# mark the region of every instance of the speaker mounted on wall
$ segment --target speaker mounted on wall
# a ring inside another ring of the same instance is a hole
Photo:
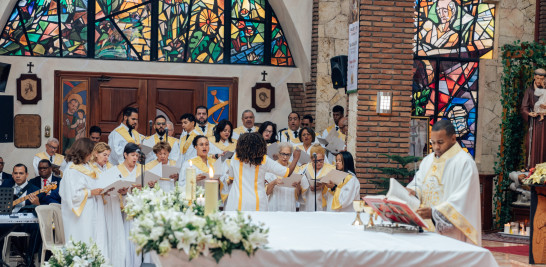
[[[346,88],[347,86],[347,75],[348,57],[345,55],[340,55],[342,56],[337,56],[330,59],[331,63],[331,75],[333,87],[336,89],[342,88]]]
[[[11,67],[11,64],[1,63],[0,64],[0,92],[5,92]]]
[[[0,116],[0,125],[3,125],[0,128],[0,143],[9,143],[13,142],[14,138],[14,125],[13,121],[14,117],[14,96],[8,95],[2,95],[0,98],[0,113],[3,116]]]

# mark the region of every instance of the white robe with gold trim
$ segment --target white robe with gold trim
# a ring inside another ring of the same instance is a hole
[[[180,156],[180,148],[179,141],[178,139],[174,137],[170,137],[166,138],[164,135],[162,140],[159,139],[159,135],[157,133],[153,135],[148,137],[142,141],[142,144],[147,146],[152,147],[161,141],[168,142],[171,147],[171,150],[169,154],[169,158],[170,160],[174,160],[176,162]],[[146,163],[150,162],[156,159],[157,159],[157,157],[153,151],[146,155]]]
[[[462,149],[457,142],[439,158],[435,158],[434,153],[430,154],[423,159],[413,181],[407,185],[407,188],[416,189],[418,197],[421,201],[421,206],[432,207],[433,212],[439,212],[455,226],[452,230],[441,234],[463,241],[477,245],[481,245],[481,208],[479,176],[476,164],[470,155]],[[429,227],[429,230],[434,230],[434,227]]]
[[[129,135],[128,128],[125,124],[122,123],[110,133],[108,137],[108,145],[112,148],[111,153],[108,161],[114,165],[120,164],[124,162],[124,156],[123,152],[126,144],[130,142],[139,145],[144,137],[135,130],[132,130],[132,137]]]

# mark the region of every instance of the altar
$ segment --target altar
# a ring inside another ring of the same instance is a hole
[[[260,249],[250,258],[241,250],[234,251],[231,257],[225,256],[219,261],[219,266],[397,266],[497,266],[496,261],[489,250],[434,233],[396,234],[363,231],[351,225],[356,213],[306,212],[244,212],[252,216],[253,220],[257,222],[264,222],[269,229],[269,243],[266,249]],[[209,266],[217,264],[211,257],[201,257],[188,262],[185,254],[173,249],[168,256],[152,255],[156,266]],[[368,214],[360,214],[364,222],[368,222]]]

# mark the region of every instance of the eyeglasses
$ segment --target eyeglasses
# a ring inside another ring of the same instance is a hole
[[[263,132],[268,133],[272,133],[274,132],[270,130],[266,130]]]
[[[42,170],[49,169],[49,167],[38,167],[39,170]]]
[[[324,159],[320,159],[322,160],[316,160],[317,163],[324,163]],[[313,160],[313,162],[314,162],[314,161]]]
[[[280,156],[286,157],[290,157],[292,155],[290,154],[284,153],[280,153],[279,152]]]
[[[162,125],[166,125],[166,123],[158,122],[155,124],[161,126]]]
[[[58,146],[56,146],[46,145],[49,146],[51,149],[56,150],[58,149]]]

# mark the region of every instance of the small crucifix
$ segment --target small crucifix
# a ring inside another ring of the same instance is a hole
[[[31,67],[35,67],[34,66],[32,62],[30,62],[26,65],[29,67],[29,72],[27,73],[32,73],[31,69],[33,68]]]
[[[262,81],[266,81],[265,77],[267,77],[265,76],[269,74],[264,70],[261,74],[262,75],[263,75]]]

